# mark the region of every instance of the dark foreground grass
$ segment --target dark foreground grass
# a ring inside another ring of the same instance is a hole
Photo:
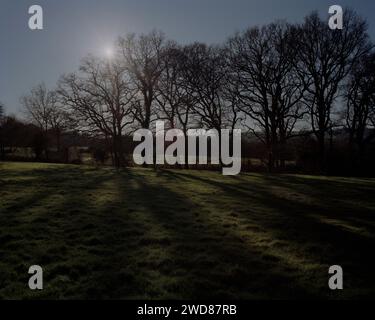
[[[374,236],[375,232],[375,181],[368,179],[329,178],[305,176],[244,174],[234,177],[225,177],[215,172],[183,171],[156,171],[145,169],[135,169],[119,171],[89,167],[59,165],[0,163],[0,298],[50,298],[55,299],[78,298],[106,299],[227,298],[257,299],[270,298],[375,298]],[[328,266],[340,264],[344,270],[344,291],[333,292],[328,289]],[[28,289],[28,267],[35,264],[44,268],[44,291],[33,292]]]

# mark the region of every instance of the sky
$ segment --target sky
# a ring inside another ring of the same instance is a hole
[[[336,0],[335,2],[323,0],[117,0],[0,0],[0,101],[4,104],[8,114],[21,114],[20,97],[30,91],[32,87],[43,81],[52,90],[62,74],[76,71],[82,58],[89,54],[104,55],[110,49],[117,38],[128,33],[146,33],[154,29],[162,30],[168,38],[184,43],[200,41],[212,44],[221,43],[234,33],[255,25],[265,24],[280,19],[285,19],[290,22],[301,22],[305,16],[314,10],[327,15],[329,6],[335,4],[352,8],[368,20],[370,37],[375,41],[375,0]],[[33,31],[28,28],[29,15],[28,10],[30,6],[36,4],[42,6],[44,15],[44,30]]]

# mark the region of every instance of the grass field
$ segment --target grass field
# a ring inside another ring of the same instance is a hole
[[[371,298],[375,298],[375,215],[375,180],[287,175],[244,174],[233,177],[225,177],[215,172],[185,171],[154,171],[150,169],[132,169],[120,171],[80,166],[9,163],[0,164],[0,298],[48,298],[57,299],[80,298],[106,299],[225,298],[234,299]],[[344,268],[344,291],[330,291],[328,287],[328,266],[339,264]],[[44,291],[35,292],[28,289],[28,267],[35,264],[44,268]]]

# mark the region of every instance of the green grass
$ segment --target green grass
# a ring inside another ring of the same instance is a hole
[[[233,177],[224,177],[219,172],[137,169],[119,171],[81,166],[5,163],[0,165],[0,298],[58,299],[79,298],[106,299],[168,299],[227,298],[231,299],[332,298],[375,298],[375,265],[373,257],[375,246],[375,180],[287,175],[244,174]],[[328,266],[339,264],[344,268],[344,291],[330,291],[328,287]],[[35,292],[28,289],[28,267],[35,264],[44,268],[44,291]]]

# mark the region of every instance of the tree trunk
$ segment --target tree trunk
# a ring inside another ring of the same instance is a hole
[[[321,172],[325,172],[326,168],[326,158],[325,139],[325,133],[321,131],[317,134],[318,144],[318,159],[319,169]]]
[[[188,140],[187,131],[188,130],[184,129],[185,146],[185,169],[189,170],[189,159],[188,144]]]
[[[57,129],[56,132],[56,143],[57,151],[60,152],[61,148],[61,133],[60,129]]]
[[[268,171],[272,173],[273,171],[274,173],[275,165],[275,157],[273,148],[273,144],[271,143],[269,143],[267,147],[268,153],[268,164],[267,162],[268,167]]]

